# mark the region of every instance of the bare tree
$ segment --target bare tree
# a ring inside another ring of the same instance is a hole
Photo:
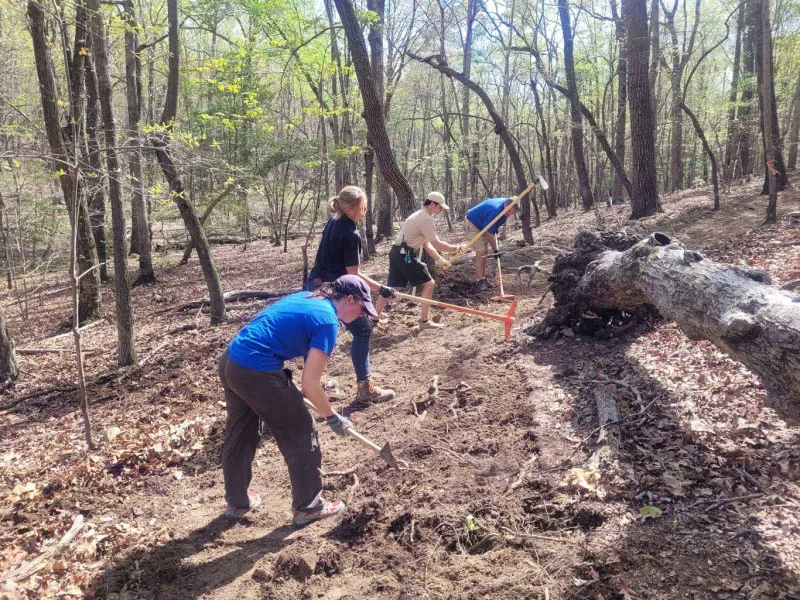
[[[610,4],[615,24],[615,32],[618,50],[617,73],[617,84],[618,88],[617,101],[616,128],[614,134],[614,150],[618,160],[623,166],[625,161],[626,134],[627,84],[627,33],[625,27],[624,15],[626,8],[626,0],[620,0],[622,16],[618,13],[616,0],[611,0]],[[614,203],[622,201],[624,185],[623,179],[619,173],[615,172],[611,190],[611,196]]]
[[[581,111],[574,65],[572,28],[567,0],[558,0],[558,6],[564,42],[564,56],[571,121],[571,133],[573,156],[578,182],[580,195],[584,210],[589,210],[594,202],[583,148],[583,131]]]
[[[404,174],[398,168],[390,143],[384,116],[382,99],[378,93],[370,64],[366,47],[356,13],[350,0],[335,0],[335,4],[348,40],[349,48],[362,97],[364,108],[364,116],[367,126],[370,143],[376,154],[381,174],[392,187],[396,195],[401,213],[404,218],[411,214],[416,207],[413,193]]]
[[[671,51],[670,78],[672,90],[672,102],[670,112],[671,129],[670,166],[667,190],[671,192],[682,189],[684,184],[683,161],[683,122],[681,108],[684,70],[693,52],[697,32],[700,21],[700,8],[701,0],[696,0],[694,21],[689,39],[684,38],[679,40],[675,23],[675,16],[680,0],[675,0],[672,9],[668,9],[662,0],[661,5],[666,19],[665,23],[672,42]]]
[[[793,106],[789,130],[789,144],[787,168],[790,170],[795,170],[797,165],[798,151],[798,142],[800,139],[800,74],[796,83],[794,95]]]
[[[139,57],[138,26],[133,0],[125,0],[123,6],[126,27],[124,36],[125,52],[125,69],[127,112],[127,140],[129,155],[128,164],[131,181],[131,252],[138,253],[139,272],[133,286],[155,283],[156,279],[152,264],[151,243],[143,175],[141,143],[142,139],[140,128],[141,110],[141,62]]]
[[[170,131],[177,114],[180,68],[179,24],[177,0],[168,0],[169,44],[170,53],[168,71],[167,92],[161,122],[164,130],[153,136],[153,143],[160,166],[169,184],[172,197],[176,203],[196,250],[210,298],[210,321],[213,326],[219,324],[225,319],[225,306],[221,283],[213,259],[208,241],[204,230],[193,207],[186,198],[183,183],[169,149]]]
[[[29,0],[27,8],[46,132],[51,155],[59,174],[60,185],[71,223],[76,229],[76,267],[82,275],[79,280],[79,306],[78,315],[82,321],[98,318],[100,314],[99,278],[97,257],[85,191],[76,155],[76,142],[82,134],[84,107],[84,65],[86,37],[85,30],[85,5],[79,2],[76,7],[76,29],[75,42],[76,50],[69,69],[70,92],[70,122],[63,130],[59,122],[58,95],[54,76],[55,68],[46,34],[45,11],[41,4],[35,0]]]
[[[436,55],[424,58],[410,51],[408,55],[415,60],[427,64],[448,77],[454,78],[467,87],[479,97],[485,106],[494,125],[494,130],[504,143],[517,180],[518,192],[521,193],[528,186],[527,179],[519,152],[515,141],[503,119],[496,109],[490,97],[482,87],[464,75],[443,64],[440,56]],[[532,205],[538,216],[538,208],[535,204],[531,205],[529,195],[522,200],[522,221],[523,237],[527,243],[533,243],[533,238],[530,228],[530,209]]]
[[[17,366],[14,342],[9,333],[7,327],[4,308],[0,304],[0,383],[4,383],[16,380],[19,375],[19,371]]]
[[[755,10],[759,11],[759,18],[761,26],[762,53],[762,62],[761,66],[763,98],[762,123],[765,148],[765,160],[767,168],[767,179],[769,199],[766,214],[765,224],[775,223],[777,219],[777,193],[778,187],[776,161],[777,156],[774,140],[774,94],[772,66],[772,42],[769,15],[769,0],[755,0]]]
[[[133,314],[130,296],[130,286],[127,276],[127,258],[126,227],[121,180],[122,176],[117,146],[116,124],[113,112],[113,103],[111,79],[109,71],[105,25],[100,10],[100,0],[88,0],[90,37],[92,54],[91,58],[96,70],[104,136],[109,195],[112,217],[114,263],[114,276],[118,343],[118,366],[128,366],[136,363],[136,355],[133,337]]]

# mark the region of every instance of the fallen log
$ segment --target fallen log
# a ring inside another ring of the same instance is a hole
[[[226,292],[223,296],[225,303],[234,302],[252,299],[277,299],[301,291],[294,288],[294,290],[242,290]],[[202,299],[188,302],[159,312],[168,312],[173,310],[177,312],[189,310],[193,310],[210,305],[210,301],[207,297]]]
[[[620,445],[620,437],[619,424],[622,419],[616,397],[616,391],[612,385],[600,385],[594,390],[599,426],[599,434],[596,448],[589,460],[588,466],[592,470],[597,470],[614,462]]]
[[[772,286],[768,275],[750,267],[713,262],[663,233],[654,233],[638,242],[636,236],[624,231],[585,231],[576,236],[574,252],[557,260],[550,279],[555,299],[554,306],[543,321],[528,332],[541,337],[553,336],[561,327],[574,325],[589,316],[601,321],[609,311],[636,311],[645,306],[652,306],[663,316],[674,320],[690,339],[710,341],[759,376],[767,392],[766,405],[773,408],[790,421],[800,421],[800,300]]]

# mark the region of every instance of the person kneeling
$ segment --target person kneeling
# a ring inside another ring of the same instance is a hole
[[[435,227],[434,216],[449,209],[442,194],[438,192],[431,192],[425,201],[423,207],[408,217],[404,223],[396,240],[389,253],[389,271],[387,286],[391,289],[409,285],[413,287],[422,286],[421,298],[432,299],[435,286],[435,281],[430,274],[427,266],[420,258],[422,248],[438,263],[444,260],[437,251],[456,253],[460,247],[449,244],[439,239]],[[429,305],[425,303],[421,304],[420,327],[439,328],[445,326],[440,323],[435,323],[429,320]],[[377,299],[377,311],[380,316],[390,298],[382,295]]]
[[[321,385],[321,377],[336,343],[340,321],[347,324],[367,313],[370,317],[377,318],[366,283],[356,275],[345,275],[330,283],[324,283],[312,293],[302,292],[290,295],[262,311],[242,329],[220,358],[218,372],[225,393],[227,414],[226,433],[222,459],[227,508],[225,517],[240,518],[260,503],[260,496],[247,494],[252,477],[252,464],[259,441],[259,417],[269,427],[288,468],[292,491],[293,523],[298,526],[339,513],[346,508],[341,501],[331,502],[322,498],[321,453],[315,422],[302,397],[307,397],[337,435],[344,435],[352,423],[346,418],[334,412]],[[302,392],[293,384],[291,370],[284,368],[284,360],[306,356],[302,377]]]

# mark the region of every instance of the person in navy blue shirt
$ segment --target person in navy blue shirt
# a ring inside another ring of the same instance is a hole
[[[335,348],[340,321],[348,325],[365,314],[377,317],[366,283],[356,275],[346,275],[330,283],[325,283],[312,293],[302,292],[290,295],[262,311],[242,329],[220,358],[218,372],[225,393],[227,414],[226,435],[222,459],[227,509],[225,515],[230,518],[240,518],[260,503],[260,496],[247,494],[252,477],[252,464],[259,441],[259,418],[268,426],[287,465],[292,489],[293,522],[298,526],[341,512],[344,508],[342,501],[330,502],[322,498],[321,453],[315,423],[302,398],[307,397],[337,435],[343,435],[352,424],[348,419],[334,412],[321,385],[321,378],[329,357]],[[291,370],[283,368],[286,360],[305,356],[301,387],[302,391],[293,384]]]
[[[382,285],[361,272],[360,267],[362,242],[356,223],[365,216],[367,209],[366,193],[358,186],[346,186],[330,201],[329,208],[332,214],[323,231],[313,267],[306,283],[306,289],[312,291],[325,282],[331,282],[346,274],[359,275],[369,287],[385,298],[393,297],[395,292],[393,288]],[[387,401],[396,397],[393,390],[380,388],[371,379],[369,355],[372,330],[372,325],[366,316],[345,325],[353,336],[351,347],[351,357],[356,375],[357,387],[357,400],[370,403]]]
[[[513,202],[514,198],[492,198],[484,201],[467,211],[464,225],[467,238],[471,240],[508,206]],[[475,262],[476,275],[478,282],[479,290],[483,291],[492,287],[486,277],[486,256],[490,246],[494,254],[498,252],[496,234],[501,226],[505,224],[508,217],[516,213],[519,205],[515,205],[504,216],[499,219],[487,230],[473,247],[476,253]]]

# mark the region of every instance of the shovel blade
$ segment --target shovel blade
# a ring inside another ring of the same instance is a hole
[[[389,466],[395,469],[399,470],[399,466],[391,450],[389,442],[385,442],[387,443],[381,448],[380,453],[381,456]]]

